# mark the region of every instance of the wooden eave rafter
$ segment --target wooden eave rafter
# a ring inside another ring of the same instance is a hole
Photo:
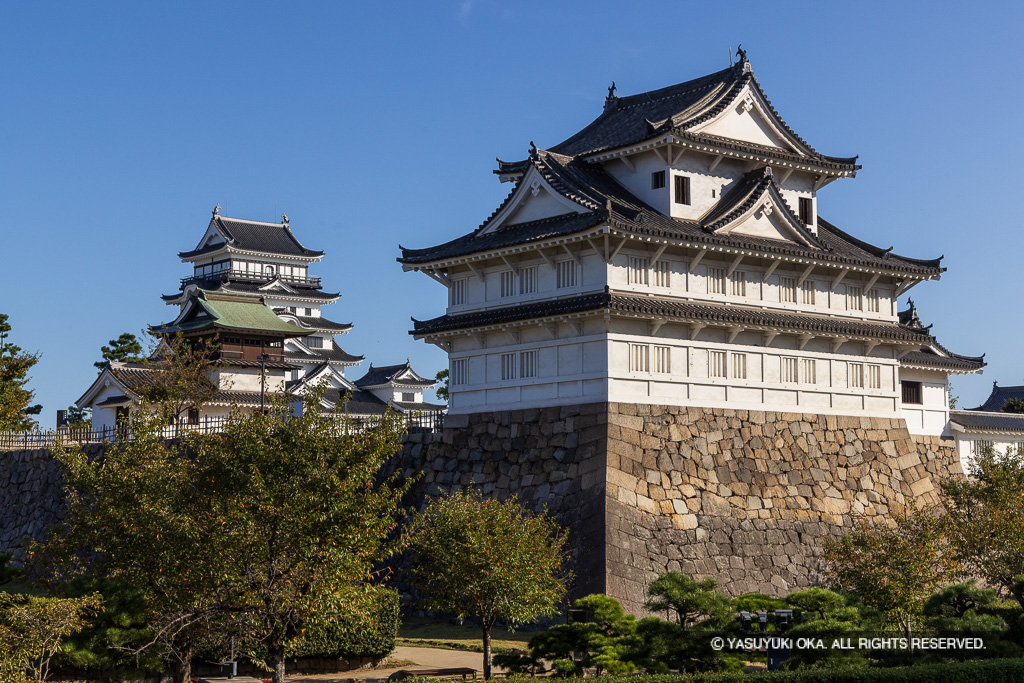
[[[849,342],[860,342],[871,345],[871,349],[881,344],[907,348],[904,353],[920,348],[922,341],[881,339],[873,336],[855,335],[824,331],[802,331],[771,325],[764,325],[719,321],[697,320],[685,317],[652,318],[650,314],[615,311],[605,308],[568,315],[547,316],[519,321],[497,323],[471,328],[416,335],[415,338],[439,338],[467,336],[482,340],[484,333],[498,331],[512,335],[511,328],[536,327],[548,327],[554,323],[570,324],[577,336],[582,336],[582,321],[587,318],[602,317],[606,322],[613,318],[642,320],[649,324],[652,335],[666,323],[690,325],[689,340],[695,340],[699,332],[707,328],[719,328],[727,330],[731,341],[741,332],[753,331],[765,334],[764,345],[768,346],[779,335],[797,336],[801,351],[811,340],[819,338],[832,340],[833,354],[842,345]]]
[[[513,246],[420,264],[403,264],[403,271],[450,271],[454,266],[480,262],[550,249],[561,250],[580,265],[579,255],[569,248],[573,243],[592,247],[600,258],[604,260],[603,248],[593,240],[605,234],[611,238],[628,239],[635,242],[696,250],[698,254],[689,265],[693,269],[710,252],[734,257],[741,254],[745,257],[772,259],[780,264],[790,264],[826,268],[834,270],[896,278],[904,281],[898,297],[919,282],[941,279],[941,272],[931,273],[912,273],[880,267],[844,263],[809,257],[767,253],[754,249],[712,244],[683,238],[675,239],[641,234],[619,227],[614,227],[604,224],[583,232],[567,236],[562,236],[527,244]]]
[[[837,169],[824,166],[809,158],[804,161],[784,159],[750,150],[735,150],[709,141],[699,142],[679,137],[669,132],[660,136],[635,144],[594,153],[583,157],[589,163],[600,163],[649,151],[653,152],[667,165],[672,165],[669,160],[672,148],[676,147],[680,148],[679,156],[690,150],[713,156],[734,159],[750,163],[771,166],[780,170],[780,174],[787,170],[807,172],[833,179],[856,176],[856,169]]]
[[[308,256],[279,254],[275,252],[264,251],[246,250],[231,246],[230,243],[225,242],[219,245],[222,248],[204,254],[185,257],[180,257],[181,262],[192,262],[222,254],[228,254],[242,256],[249,256],[266,260],[282,260],[302,262],[307,264],[321,261],[324,255],[314,256]]]

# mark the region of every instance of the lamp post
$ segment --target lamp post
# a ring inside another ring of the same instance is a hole
[[[265,374],[266,362],[269,358],[268,354],[262,353],[256,358],[260,361],[261,373],[261,381],[260,404],[261,413],[265,413]]]

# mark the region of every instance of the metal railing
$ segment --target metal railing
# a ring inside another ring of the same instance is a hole
[[[268,282],[276,278],[284,282],[315,287],[321,287],[321,278],[306,276],[285,275],[277,273],[260,273],[238,270],[221,270],[203,275],[195,275],[181,279],[181,288],[191,283],[201,281],[218,281],[228,279],[260,283]]]
[[[14,432],[0,432],[0,452],[50,448],[57,443],[86,445],[130,439],[132,434],[125,423],[98,430],[87,428],[65,428],[57,430]],[[220,417],[205,417],[198,422],[178,421],[163,428],[162,435],[165,439],[177,439],[191,433],[222,433],[234,418],[230,416]],[[440,431],[443,426],[444,411],[422,411],[403,415],[405,425],[409,432],[421,433]],[[381,417],[346,416],[348,425],[357,432],[380,425]]]

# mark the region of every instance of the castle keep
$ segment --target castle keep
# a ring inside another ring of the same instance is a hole
[[[831,182],[857,175],[857,160],[819,154],[780,118],[741,53],[740,62],[719,72],[660,90],[621,98],[610,87],[603,112],[586,128],[548,149],[532,145],[526,160],[498,163],[495,175],[513,185],[509,196],[476,230],[438,246],[402,250],[403,269],[424,273],[448,289],[445,314],[414,323],[413,335],[447,351],[450,365],[450,414],[442,442],[417,444],[435,492],[473,483],[494,495],[517,494],[536,504],[546,503],[574,528],[577,570],[589,590],[605,590],[636,610],[647,582],[667,568],[716,577],[732,591],[761,590],[777,593],[814,583],[816,548],[859,515],[891,515],[912,501],[930,502],[938,479],[961,470],[949,430],[948,375],[982,371],[984,359],[953,353],[940,344],[912,304],[900,312],[897,299],[918,284],[942,276],[941,260],[910,258],[860,240],[819,215],[819,192]]]

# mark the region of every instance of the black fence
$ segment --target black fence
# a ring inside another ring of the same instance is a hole
[[[95,444],[131,438],[127,425],[119,425],[102,429],[65,427],[57,430],[14,432],[0,432],[0,451],[26,450],[52,447],[58,442],[66,444]],[[197,422],[179,421],[163,428],[163,437],[169,439],[180,438],[191,433],[222,433],[233,418],[227,417],[204,417]],[[445,413],[441,411],[421,411],[402,414],[406,428],[411,432],[432,432],[441,430]],[[375,427],[381,422],[381,416],[350,416],[345,422],[346,428],[356,432]]]

